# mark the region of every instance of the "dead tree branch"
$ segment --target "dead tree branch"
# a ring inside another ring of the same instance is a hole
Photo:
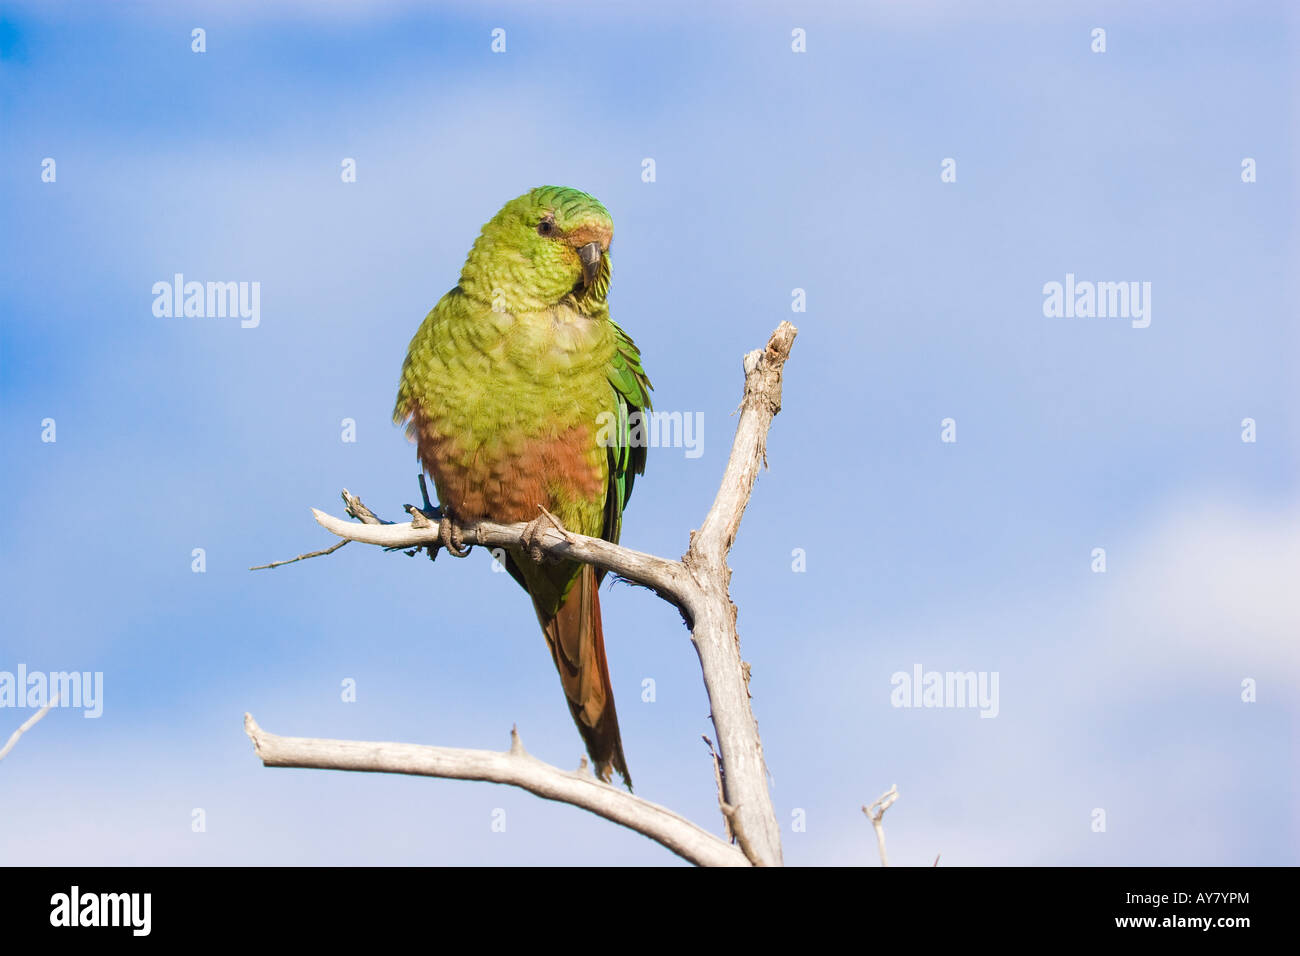
[[[397,773],[499,783],[519,787],[545,799],[572,804],[652,838],[680,856],[701,866],[747,866],[743,852],[671,811],[597,779],[590,771],[565,772],[526,753],[516,730],[512,728],[510,750],[501,752],[393,743],[283,737],[263,731],[250,714],[244,714],[244,728],[265,766]]]
[[[555,526],[539,530],[527,523],[501,525],[488,522],[461,525],[464,544],[491,548],[524,547],[534,544],[549,556],[583,562],[613,572],[635,583],[646,586],[686,613],[692,594],[692,582],[681,563],[629,549],[601,539],[582,535]],[[324,528],[344,540],[375,545],[394,550],[435,547],[440,543],[438,522],[424,519],[419,527],[412,522],[396,523],[356,524],[313,508],[314,519]]]
[[[883,817],[884,813],[899,797],[896,783],[879,798],[868,806],[863,806],[862,810],[872,824],[877,840],[882,866],[890,866],[886,851]],[[937,856],[935,863],[937,866]]]

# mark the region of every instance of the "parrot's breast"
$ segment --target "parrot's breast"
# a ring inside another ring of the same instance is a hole
[[[421,463],[435,483],[440,501],[450,507],[461,522],[484,520],[506,523],[533,520],[542,506],[556,515],[566,527],[587,535],[600,535],[609,474],[607,451],[597,440],[603,414],[616,409],[616,396],[605,371],[615,348],[608,321],[579,316],[563,307],[519,317],[501,313],[476,316],[446,305],[446,299],[430,316],[432,327],[417,334],[405,371],[399,410],[403,397]],[[436,319],[440,310],[448,313],[441,322]]]

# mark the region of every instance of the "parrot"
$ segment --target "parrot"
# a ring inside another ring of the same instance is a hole
[[[607,298],[611,279],[610,246],[614,226],[608,210],[593,196],[572,187],[541,186],[509,201],[486,223],[470,249],[457,284],[438,301],[412,337],[401,374],[393,419],[415,443],[419,462],[436,487],[440,517],[440,536],[448,551],[463,557],[459,526],[482,520],[505,524],[539,521],[547,511],[571,531],[617,543],[635,477],[644,474],[648,443],[637,439],[638,425],[651,410],[650,385],[636,344],[611,318]],[[631,791],[606,654],[598,589],[605,573],[578,561],[547,559],[537,550],[511,546],[501,563],[530,597],[573,718],[599,779],[609,783],[615,769]]]

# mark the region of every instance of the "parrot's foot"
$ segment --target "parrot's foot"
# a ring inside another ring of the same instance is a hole
[[[463,531],[456,521],[449,506],[434,506],[430,500],[424,475],[420,474],[418,479],[424,507],[407,504],[403,508],[411,515],[413,528],[427,528],[433,520],[438,522],[438,543],[431,546],[424,546],[431,560],[435,560],[439,550],[444,549],[454,557],[463,558],[470,554],[472,546],[464,543]],[[408,553],[413,555],[418,552],[418,548]]]
[[[551,559],[541,546],[541,539],[546,531],[553,528],[562,534],[566,534],[565,530],[559,519],[545,508],[541,508],[541,513],[527,525],[521,535],[521,542],[534,562],[539,564]]]
[[[431,560],[436,560],[438,551],[444,549],[454,557],[463,558],[470,554],[473,545],[465,545],[463,532],[447,508],[431,509],[424,509],[408,504],[405,509],[411,515],[413,528],[420,529],[428,528],[435,519],[438,523],[438,543],[420,546],[427,551]],[[418,547],[408,553],[413,555],[419,551]]]
[[[438,532],[439,540],[439,546],[455,558],[463,558],[469,555],[472,549],[472,545],[465,545],[462,531],[460,527],[455,521],[449,509],[442,506]],[[433,553],[436,555],[436,547]]]

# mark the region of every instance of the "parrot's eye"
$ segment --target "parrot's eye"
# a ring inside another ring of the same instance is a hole
[[[544,237],[548,237],[552,235],[555,227],[553,221],[545,219],[538,223],[537,230],[538,234]]]

